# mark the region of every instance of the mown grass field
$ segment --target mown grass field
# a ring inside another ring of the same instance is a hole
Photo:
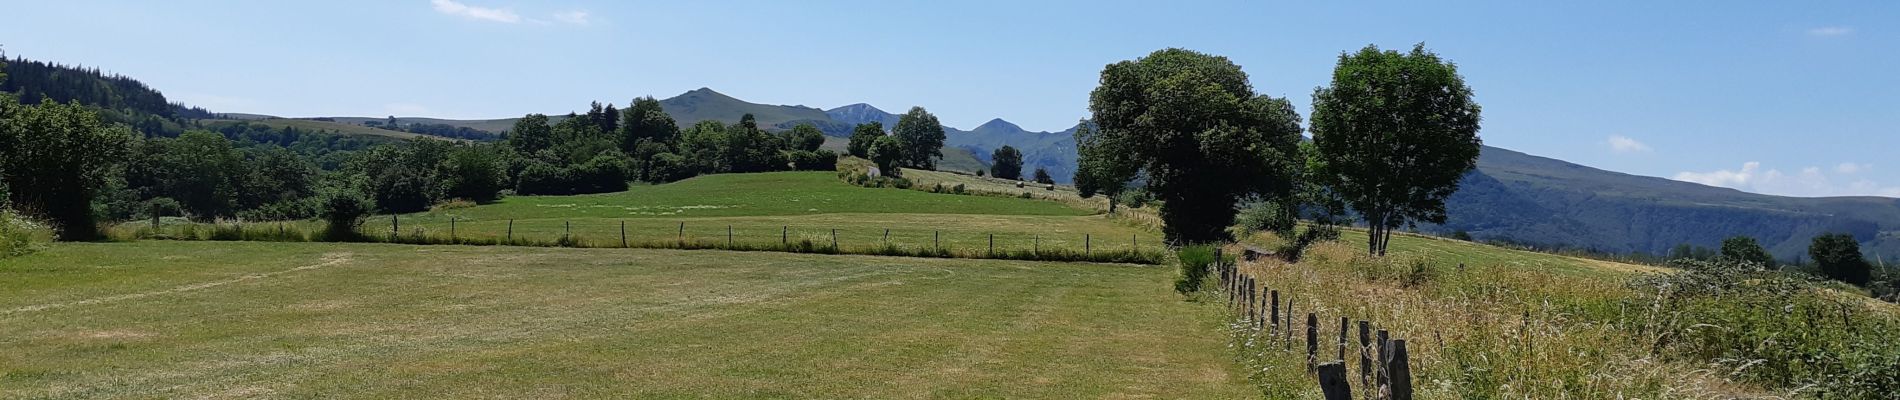
[[[133,243],[59,244],[38,254],[0,261],[0,362],[0,386],[8,397],[40,398],[367,397],[449,398],[598,397],[645,398],[1238,398],[1258,394],[1237,375],[1209,309],[1186,303],[1170,290],[1171,269],[1112,265],[693,251],[298,243],[142,241]]]
[[[609,247],[619,242],[623,222],[629,242],[686,240],[701,243],[723,243],[729,239],[738,244],[774,244],[804,240],[829,247],[834,228],[841,248],[880,246],[885,243],[908,248],[940,247],[986,252],[993,234],[997,251],[1047,249],[1115,251],[1136,248],[1155,250],[1161,247],[1159,234],[1064,203],[1001,197],[926,193],[913,190],[866,188],[846,184],[829,172],[777,172],[773,173],[708,175],[664,185],[636,186],[625,192],[570,196],[513,196],[488,205],[402,215],[393,227],[388,216],[371,218],[365,225],[364,232],[386,234],[396,227],[407,236],[419,229],[428,234],[480,238],[505,238],[511,233],[518,239],[555,240],[567,234],[578,240]]]

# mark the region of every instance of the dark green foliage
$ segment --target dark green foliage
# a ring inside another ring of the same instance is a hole
[[[442,166],[442,177],[446,186],[446,196],[478,202],[488,202],[497,199],[501,191],[507,187],[506,165],[499,148],[488,145],[475,145],[473,146],[459,146],[452,151]]]
[[[1772,268],[1776,265],[1773,258],[1754,238],[1746,236],[1736,236],[1723,240],[1720,252],[1722,257],[1731,260],[1748,262],[1766,268]]]
[[[150,146],[142,146],[154,162],[150,170],[131,172],[156,174],[156,192],[177,201],[187,215],[202,221],[233,216],[237,210],[238,193],[246,177],[243,156],[222,136],[208,132],[190,131],[174,139],[163,139],[150,142]]]
[[[1717,255],[1717,251],[1705,247],[1692,245],[1684,243],[1675,246],[1669,251],[1665,258],[1668,260],[1680,260],[1684,259],[1693,260],[1713,260]]]
[[[808,123],[803,123],[795,126],[790,130],[784,133],[781,139],[788,149],[809,152],[818,151],[825,141],[824,133],[815,126]]]
[[[1470,234],[1470,233],[1464,230],[1458,230],[1451,233],[1449,237],[1454,240],[1467,241],[1475,241],[1474,239]]]
[[[10,101],[0,101],[0,170],[6,173],[0,180],[9,183],[11,207],[31,217],[43,218],[56,226],[62,240],[85,240],[95,238],[98,232],[92,209],[93,200],[117,173],[129,151],[129,145],[134,138],[129,128],[106,126],[97,114],[78,104],[59,104],[48,101],[36,106],[21,105]]]
[[[1828,278],[1856,285],[1865,286],[1870,280],[1872,267],[1862,254],[1858,243],[1851,234],[1825,234],[1814,238],[1809,249],[1809,255],[1818,266],[1823,275]]]
[[[1021,173],[1023,165],[1021,152],[1011,146],[1005,145],[994,151],[992,155],[991,176],[1002,179],[1017,180],[1022,178]]]
[[[1182,294],[1189,294],[1199,291],[1207,284],[1206,277],[1210,273],[1217,263],[1231,263],[1235,261],[1232,257],[1226,256],[1216,259],[1216,247],[1211,245],[1196,245],[1183,247],[1177,252],[1177,257],[1180,263],[1180,274],[1177,278],[1174,287],[1176,291]]]
[[[881,123],[873,121],[857,125],[853,130],[849,138],[848,153],[853,156],[868,159],[871,145],[879,138],[886,136]]]
[[[183,107],[168,102],[161,93],[130,77],[104,74],[96,68],[87,69],[24,59],[17,56],[11,60],[0,60],[0,74],[5,74],[5,79],[0,79],[0,92],[17,93],[20,104],[39,104],[47,100],[67,104],[75,103],[96,107],[102,110],[112,110],[121,115],[148,115],[163,119],[173,119]],[[119,121],[135,125],[133,120]]]
[[[1289,102],[1255,93],[1245,72],[1225,58],[1179,49],[1165,49],[1136,60],[1110,64],[1101,73],[1100,85],[1090,95],[1091,120],[1100,129],[1092,141],[1095,151],[1126,156],[1088,159],[1089,164],[1078,167],[1126,174],[1143,173],[1147,188],[1164,202],[1161,214],[1165,236],[1172,243],[1203,243],[1228,239],[1227,227],[1233,223],[1236,202],[1248,195],[1277,200],[1291,195],[1300,161],[1296,145],[1301,139],[1300,119]],[[1101,177],[1110,181],[1131,181],[1131,175]],[[1093,163],[1119,163],[1115,168],[1100,168]]]
[[[937,118],[921,107],[912,107],[908,112],[901,116],[891,135],[896,138],[902,147],[901,165],[908,167],[929,170],[935,170],[937,161],[943,158],[941,151],[946,138],[944,129]]]
[[[1303,256],[1305,250],[1318,243],[1337,240],[1341,234],[1337,226],[1329,224],[1314,224],[1308,226],[1305,230],[1287,240],[1279,247],[1274,250],[1279,257],[1288,262],[1299,262]],[[1415,268],[1414,275],[1422,274]]]
[[[683,156],[672,153],[661,153],[653,158],[647,169],[648,177],[650,181],[663,183],[676,181],[692,177],[696,174],[696,167]]]
[[[554,134],[548,122],[548,116],[541,114],[529,114],[516,121],[512,129],[505,133],[506,141],[513,150],[520,154],[534,154],[553,146]]]
[[[320,216],[326,223],[323,238],[330,241],[355,241],[363,239],[357,230],[362,224],[366,217],[372,214],[377,207],[368,195],[354,185],[347,184],[323,188],[316,196]]]
[[[900,168],[905,158],[905,150],[900,140],[891,136],[883,136],[875,140],[871,145],[869,151],[870,160],[875,164],[883,175],[895,177],[901,176]]]
[[[1284,236],[1291,234],[1297,221],[1295,207],[1286,202],[1258,201],[1244,202],[1236,216],[1236,225],[1245,232],[1273,232]]]
[[[1076,145],[1078,156],[1077,168],[1074,175],[1074,183],[1081,198],[1090,198],[1099,193],[1108,198],[1109,212],[1114,213],[1118,202],[1117,197],[1128,187],[1128,179],[1136,173],[1125,169],[1135,167],[1134,163],[1122,159],[1126,154],[1112,152],[1113,149],[1102,144],[1098,128],[1091,122],[1085,120],[1077,124],[1073,135]]]
[[[1421,43],[1408,53],[1381,50],[1371,45],[1355,53],[1341,55],[1330,86],[1315,90],[1312,129],[1315,146],[1325,159],[1318,177],[1360,214],[1372,231],[1367,245],[1370,254],[1384,255],[1392,230],[1418,222],[1442,223],[1446,221],[1445,199],[1457,190],[1460,179],[1476,165],[1481,145],[1478,135],[1481,111],[1454,65],[1424,49]]]
[[[1041,184],[1052,185],[1055,183],[1052,177],[1045,168],[1038,167],[1034,172],[1034,181]]]
[[[791,162],[793,170],[816,171],[827,171],[836,169],[838,157],[836,153],[826,150],[807,151],[803,150],[785,151],[785,157]]]

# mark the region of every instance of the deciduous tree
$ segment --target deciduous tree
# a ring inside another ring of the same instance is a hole
[[[1021,179],[1022,166],[1022,156],[1019,150],[1009,145],[1005,145],[993,151],[990,171],[992,176],[1002,179],[1016,180]]]
[[[946,139],[944,130],[937,117],[920,107],[913,107],[901,117],[891,133],[903,147],[902,165],[914,168],[932,170],[936,169],[936,162],[942,158],[941,150]]]
[[[850,137],[847,150],[850,155],[862,158],[869,158],[869,150],[873,143],[879,138],[886,136],[881,122],[873,121],[855,126]]]
[[[1720,251],[1722,257],[1732,260],[1752,262],[1766,268],[1775,268],[1775,262],[1772,255],[1765,250],[1754,238],[1746,236],[1735,236],[1725,239],[1722,243]]]
[[[1446,219],[1444,200],[1457,190],[1460,178],[1475,166],[1482,142],[1478,136],[1481,110],[1453,64],[1426,50],[1421,43],[1407,53],[1381,50],[1374,45],[1340,57],[1330,85],[1315,90],[1312,129],[1314,144],[1326,161],[1318,177],[1360,214],[1370,230],[1368,252],[1384,256],[1393,229],[1421,222],[1442,223]]]
[[[9,101],[0,102],[0,170],[6,174],[0,178],[10,184],[10,201],[15,210],[46,219],[58,227],[61,240],[89,240],[99,235],[90,205],[127,156],[134,134],[129,128],[122,126],[107,126],[96,113],[78,104],[60,104],[49,101],[36,105],[22,105]]]
[[[1227,229],[1234,221],[1236,203],[1245,195],[1276,199],[1290,196],[1296,167],[1301,163],[1295,150],[1300,138],[1300,119],[1288,101],[1255,93],[1245,72],[1226,58],[1180,49],[1165,49],[1136,60],[1111,63],[1101,72],[1100,85],[1091,94],[1091,120],[1099,127],[1098,150],[1126,155],[1118,158],[1093,158],[1080,168],[1099,168],[1094,163],[1125,163],[1114,168],[1141,171],[1146,178],[1147,188],[1165,203],[1161,211],[1165,237],[1172,243],[1202,243],[1228,239]]]
[[[1812,240],[1808,254],[1817,264],[1824,275],[1833,279],[1856,285],[1866,285],[1871,277],[1871,266],[1861,253],[1858,241],[1849,233],[1819,235]]]

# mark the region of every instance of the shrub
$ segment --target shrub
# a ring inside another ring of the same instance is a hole
[[[355,241],[363,239],[357,230],[368,216],[374,212],[376,205],[368,196],[358,189],[346,187],[335,187],[323,190],[318,196],[318,202],[320,209],[320,216],[326,223],[323,239],[331,241]]]
[[[951,188],[952,193],[959,194],[967,194],[966,186],[960,183]]]
[[[1279,235],[1286,236],[1292,235],[1296,222],[1294,211],[1281,203],[1265,201],[1252,201],[1246,203],[1236,217],[1236,223],[1245,233],[1262,232],[1272,232]]]
[[[1212,268],[1217,262],[1222,263],[1233,262],[1233,257],[1223,257],[1216,259],[1216,247],[1209,245],[1196,245],[1181,248],[1177,254],[1180,265],[1180,274],[1175,283],[1175,291],[1184,294],[1190,294],[1198,291],[1207,283],[1205,278]]]
[[[45,243],[51,241],[55,235],[47,225],[32,221],[5,209],[0,209],[0,258],[14,257],[30,254],[44,248]]]
[[[431,212],[440,212],[450,210],[463,209],[475,207],[477,205],[475,202],[463,199],[451,199],[446,201],[435,204],[430,209]]]
[[[1474,241],[1474,238],[1467,231],[1463,230],[1456,230],[1450,234],[1450,238],[1455,240],[1466,241]]]

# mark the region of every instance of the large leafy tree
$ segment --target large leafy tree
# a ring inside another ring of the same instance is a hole
[[[790,130],[783,134],[782,139],[790,150],[803,151],[816,151],[821,148],[825,140],[824,133],[814,125],[809,123],[799,123]]]
[[[1182,49],[1165,49],[1136,60],[1112,63],[1101,72],[1100,85],[1091,93],[1090,110],[1098,129],[1093,150],[1123,155],[1085,159],[1081,169],[1104,168],[1095,163],[1114,163],[1113,172],[1141,171],[1146,178],[1148,190],[1165,202],[1161,211],[1165,236],[1172,243],[1202,243],[1230,238],[1226,228],[1234,222],[1236,202],[1246,195],[1276,199],[1290,196],[1298,157],[1295,149],[1300,139],[1300,119],[1288,101],[1255,93],[1242,69],[1225,58]]]
[[[906,154],[901,141],[891,136],[877,138],[870,146],[869,153],[870,159],[879,169],[881,174],[887,176],[901,176],[901,167]]]
[[[881,122],[873,121],[855,126],[849,139],[847,150],[850,155],[862,158],[869,158],[869,150],[874,142],[879,138],[886,136]]]
[[[1721,243],[1720,253],[1722,257],[1732,260],[1752,262],[1761,266],[1771,268],[1776,265],[1772,255],[1752,237],[1746,236],[1735,236],[1726,239]]]
[[[16,210],[47,219],[59,228],[59,237],[64,240],[88,240],[98,236],[91,203],[128,155],[134,135],[129,128],[122,126],[107,126],[96,113],[78,104],[60,104],[47,100],[36,106],[15,104],[10,98],[0,102],[0,170],[5,172],[0,178],[11,185],[10,201]]]
[[[1830,278],[1857,285],[1866,285],[1871,277],[1871,265],[1863,256],[1860,250],[1858,241],[1849,233],[1819,235],[1812,239],[1808,254],[1817,264],[1824,275]]]
[[[529,114],[515,122],[513,126],[506,134],[506,141],[511,148],[519,154],[528,155],[533,155],[542,150],[550,148],[554,145],[554,135],[547,116],[542,114]]]
[[[1460,178],[1475,166],[1482,142],[1479,137],[1480,108],[1454,65],[1420,45],[1405,53],[1368,46],[1355,53],[1341,54],[1330,85],[1316,90],[1311,128],[1316,148],[1326,160],[1318,175],[1366,221],[1369,231],[1368,252],[1384,256],[1393,229],[1421,222],[1442,223],[1446,218],[1444,200],[1457,190]]]
[[[621,122],[617,125],[622,151],[629,154],[638,154],[637,148],[641,142],[671,143],[678,139],[680,130],[675,120],[665,112],[660,102],[652,97],[636,98],[630,107],[621,112]]]
[[[993,151],[991,165],[991,175],[997,178],[1015,180],[1021,179],[1021,173],[1023,165],[1022,153],[1017,149],[1007,144]]]
[[[488,202],[497,199],[500,191],[507,187],[507,179],[505,165],[501,153],[493,145],[479,144],[457,146],[444,161],[442,167],[442,177],[445,181],[446,196],[480,202]]]
[[[223,135],[200,131],[189,131],[174,139],[164,140],[156,159],[161,192],[177,201],[184,210],[197,219],[207,220],[234,215],[237,210],[238,190],[245,177],[244,158]]]
[[[901,157],[901,165],[908,167],[930,170],[935,170],[937,160],[942,159],[941,149],[946,139],[945,131],[938,118],[921,107],[912,107],[908,112],[901,116],[892,133],[902,146],[904,153]]]
[[[1103,144],[1099,129],[1092,123],[1085,120],[1078,124],[1074,134],[1078,155],[1078,167],[1075,172],[1074,183],[1081,197],[1090,198],[1099,193],[1103,194],[1109,205],[1109,212],[1115,212],[1117,203],[1116,199],[1127,187],[1130,179],[1136,175],[1135,164],[1121,159],[1125,155],[1118,153],[1114,153],[1112,148]],[[1016,157],[1017,171],[1020,171],[1020,154]]]

